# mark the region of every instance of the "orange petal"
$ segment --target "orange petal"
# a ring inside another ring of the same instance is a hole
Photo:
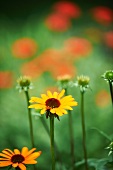
[[[30,150],[25,154],[23,155],[26,157],[30,155],[30,154],[36,150],[36,148],[34,148]]]
[[[26,170],[26,166],[23,164],[21,163],[17,166],[22,170]]]
[[[12,165],[14,168],[18,166],[18,163],[13,163]]]
[[[0,152],[0,156],[10,159],[11,157],[5,154],[1,153]]]
[[[23,147],[21,153],[23,156],[27,156],[26,155],[28,152],[28,148],[27,147]]]
[[[38,158],[42,152],[41,151],[33,153],[27,157],[26,156],[26,160],[30,160]]]
[[[0,161],[0,167],[3,167],[8,166],[12,164],[12,162],[8,161]]]
[[[20,151],[18,149],[14,149],[14,153],[16,154],[20,154]]]
[[[36,164],[38,162],[35,160],[26,160],[22,163],[29,164]]]

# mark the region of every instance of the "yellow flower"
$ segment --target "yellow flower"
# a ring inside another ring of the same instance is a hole
[[[33,152],[37,149],[35,148],[34,148],[30,150],[29,151],[27,147],[23,147],[21,153],[18,149],[14,149],[14,152],[9,149],[4,149],[0,155],[3,158],[0,158],[0,167],[2,167],[9,166],[9,165],[15,168],[17,168],[17,167],[21,170],[26,170],[26,168],[25,164],[35,164],[38,162],[35,159],[39,157],[41,153],[41,151],[35,152]]]
[[[61,116],[64,114],[67,114],[66,108],[68,110],[73,110],[71,106],[77,106],[77,102],[73,100],[75,99],[70,95],[63,97],[63,96],[65,92],[65,90],[62,90],[60,93],[56,92],[53,93],[53,94],[49,91],[47,91],[47,95],[45,94],[41,94],[41,98],[33,97],[31,97],[30,103],[35,103],[31,105],[30,104],[29,108],[41,109],[41,112],[39,113],[43,114],[49,112],[56,115]]]

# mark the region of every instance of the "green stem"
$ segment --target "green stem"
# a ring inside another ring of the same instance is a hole
[[[74,139],[73,126],[72,127],[73,124],[72,119],[72,115],[70,110],[68,115],[69,117],[68,116],[69,122],[69,127],[70,141],[70,149],[71,157],[72,165],[72,169],[75,170],[75,162],[74,149]],[[65,89],[65,95],[67,95],[67,89]]]
[[[85,170],[88,170],[87,155],[86,142],[86,138],[85,125],[84,111],[84,92],[81,92],[81,118],[82,128],[83,142],[83,149],[84,153],[85,165]]]
[[[72,115],[70,110],[68,116],[69,114],[69,125],[70,139],[70,147],[71,155],[72,165],[72,169],[75,170],[75,165],[74,167],[75,162],[74,149],[74,137],[73,133],[72,120]]]
[[[30,130],[30,134],[31,140],[32,148],[34,148],[34,144],[33,131],[32,118],[31,114],[31,110],[32,109],[28,108],[28,112],[29,122]],[[25,93],[27,101],[27,108],[29,105],[29,96],[28,91],[25,91]]]
[[[112,83],[113,82],[109,81],[110,92],[111,96],[112,104],[113,106],[113,90]]]
[[[55,170],[55,158],[54,145],[54,115],[51,114],[50,117],[50,140],[51,150],[52,164],[52,170]]]

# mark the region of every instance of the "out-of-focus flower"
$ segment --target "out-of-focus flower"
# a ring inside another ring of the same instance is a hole
[[[87,91],[85,90],[89,88],[89,84],[90,78],[88,76],[80,75],[82,76],[77,76],[77,83],[76,81],[75,86],[79,86],[80,87],[80,91],[83,92]]]
[[[61,63],[57,66],[53,68],[52,74],[55,79],[60,76],[62,76],[62,77],[66,75],[72,75],[70,76],[74,77],[76,73],[76,69],[72,64],[68,64],[64,62],[65,63]]]
[[[104,35],[104,43],[109,47],[113,49],[113,31],[108,31],[110,32],[106,32]]]
[[[10,71],[0,71],[0,88],[2,89],[7,88],[11,88],[13,84],[13,73]]]
[[[95,98],[97,106],[103,108],[107,106],[108,106],[108,105],[110,102],[110,97],[109,93],[105,90],[102,90],[96,94],[96,98]]]
[[[53,94],[49,91],[47,91],[47,95],[45,94],[41,94],[41,98],[35,97],[31,97],[30,103],[34,103],[30,105],[29,108],[41,109],[40,113],[42,114],[46,113],[46,117],[50,116],[50,114],[54,114],[55,117],[61,116],[68,113],[66,110],[73,110],[72,107],[73,106],[77,106],[77,103],[71,95],[70,95],[63,97],[63,96],[65,92],[65,90],[62,90],[60,93],[56,92],[53,93]]]
[[[71,38],[70,38],[64,41],[64,50],[67,56],[68,55],[74,57],[72,58],[77,58],[81,57],[86,56],[90,53],[92,49],[92,45],[91,44],[87,39],[77,37],[73,37]]]
[[[37,149],[35,148],[34,148],[30,150],[29,151],[27,147],[23,147],[21,153],[18,149],[14,149],[14,152],[9,149],[5,149],[1,152],[3,153],[0,153],[1,158],[0,159],[0,167],[11,166],[14,168],[19,168],[21,170],[26,170],[27,168],[26,169],[26,164],[35,164],[38,162],[35,159],[39,157],[41,155],[41,151],[35,152],[33,152]]]
[[[64,16],[61,15],[57,13],[52,13],[54,14],[51,14],[47,17],[45,21],[45,26],[46,24],[47,28],[53,31],[59,32],[63,32],[68,30],[70,28],[71,24],[69,20],[69,19]]]
[[[66,74],[62,76],[58,76],[57,79],[58,83],[58,87],[61,89],[66,89],[69,85],[72,78],[72,76],[68,74]]]
[[[97,6],[99,7],[94,7],[96,8],[92,9],[92,14],[94,19],[98,22],[102,24],[108,25],[109,24],[113,22],[113,10],[107,7],[103,6]]]
[[[102,40],[103,34],[102,30],[97,28],[91,27],[86,29],[84,30],[86,31],[84,31],[88,38],[89,39],[93,42],[96,43],[100,43]]]
[[[28,89],[32,89],[33,88],[30,77],[26,76],[21,76],[21,77],[17,79],[17,84],[18,82],[17,86],[17,90],[18,88],[21,93],[22,90],[27,91]]]
[[[75,3],[67,1],[60,1],[62,2],[58,2],[54,4],[53,9],[57,11],[55,12],[57,12],[67,17],[71,18],[75,18],[79,17],[81,13],[80,9]]]
[[[21,58],[22,59],[31,57],[35,55],[37,50],[37,45],[35,41],[33,39],[29,38],[21,38],[17,40],[13,43],[12,48],[12,52],[13,56],[18,57],[16,58]]]
[[[108,81],[106,82],[111,82],[112,84],[113,80],[113,70],[109,70],[105,72],[102,76],[103,79],[104,77],[104,80]]]

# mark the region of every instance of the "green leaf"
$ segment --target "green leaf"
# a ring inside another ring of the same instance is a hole
[[[92,127],[91,130],[96,130],[98,132],[107,139],[111,142],[112,140],[106,133],[98,129],[99,128]]]
[[[96,170],[113,170],[113,162],[108,162],[108,159],[104,158],[100,160],[99,159],[97,166],[96,165]]]
[[[89,158],[88,160],[87,158],[88,165],[91,167],[96,167],[97,164],[99,160],[95,158]],[[83,160],[76,163],[75,166],[77,167],[83,165],[85,162],[84,158]]]

